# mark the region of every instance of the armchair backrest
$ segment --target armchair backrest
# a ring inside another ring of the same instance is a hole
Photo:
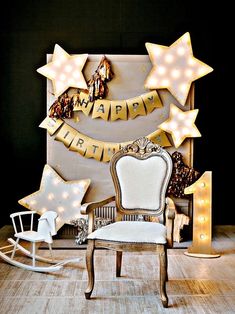
[[[122,214],[149,214],[160,215],[164,210],[166,202],[166,191],[172,172],[172,161],[170,155],[161,147],[153,143],[146,138],[141,138],[123,148],[115,154],[114,154],[110,164],[110,168],[116,192],[116,200],[117,210]]]

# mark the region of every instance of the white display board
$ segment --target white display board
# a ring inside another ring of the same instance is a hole
[[[189,110],[194,108],[194,86],[192,86],[185,106],[181,106],[173,96],[166,90],[157,90],[163,103],[163,108],[157,108],[151,113],[145,116],[139,116],[132,120],[105,121],[100,118],[92,120],[91,116],[85,116],[81,111],[79,115],[80,122],[75,122],[74,119],[66,119],[66,123],[82,133],[99,141],[118,142],[126,142],[151,133],[158,129],[158,125],[167,119],[169,115],[169,107],[171,103],[176,104],[181,110]],[[100,162],[94,159],[88,159],[75,152],[69,150],[60,142],[54,140],[55,137],[47,134],[47,163],[51,166],[66,180],[70,180],[91,178],[91,185],[85,197],[84,201],[91,201],[100,200],[109,196],[114,195],[114,188],[109,170],[109,163]],[[150,60],[148,55],[105,55],[111,61],[114,77],[108,84],[109,92],[106,99],[121,100],[138,96],[149,91],[144,88],[144,82],[152,67]],[[184,160],[189,166],[193,166],[193,140],[186,139],[182,145],[176,150],[174,146],[167,149],[170,152],[179,151],[183,154]],[[90,55],[83,70],[84,75],[87,82],[95,71],[103,55]],[[48,80],[47,89],[47,113],[49,108],[55,100],[53,93],[51,81]],[[51,61],[52,55],[48,55],[46,60]],[[171,141],[170,134],[168,139]],[[183,204],[185,201],[179,201]]]

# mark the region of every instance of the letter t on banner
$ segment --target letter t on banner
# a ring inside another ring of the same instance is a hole
[[[211,245],[212,231],[211,217],[212,193],[212,171],[206,171],[195,183],[185,189],[184,192],[186,194],[193,194],[193,240],[192,245],[185,254],[186,255],[194,257],[209,258],[213,258],[221,256],[215,253]]]

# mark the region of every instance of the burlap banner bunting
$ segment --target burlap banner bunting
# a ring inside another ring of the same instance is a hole
[[[152,112],[156,108],[160,108],[163,106],[157,91],[152,91],[133,98],[125,100],[114,100],[100,99],[90,103],[88,94],[81,92],[76,100],[73,111],[82,111],[87,117],[90,113],[93,119],[97,118],[101,118],[107,121],[109,118],[112,122],[119,119],[123,120],[132,119],[140,115],[146,115]]]
[[[51,136],[55,134],[55,140],[62,142],[70,151],[78,152],[81,155],[87,158],[93,158],[99,161],[109,162],[113,154],[121,148],[131,142],[131,141],[120,143],[105,142],[96,140],[81,133],[73,128],[62,120],[60,119],[55,119],[48,117],[46,117],[39,126],[39,127],[47,129],[48,132]],[[160,146],[167,147],[172,146],[168,139],[164,131],[159,129],[154,132],[146,136],[149,139]]]

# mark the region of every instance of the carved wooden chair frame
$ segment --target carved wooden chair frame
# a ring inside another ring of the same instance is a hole
[[[154,251],[159,254],[160,268],[160,296],[164,307],[168,307],[168,298],[166,292],[166,281],[168,280],[167,267],[167,247],[173,247],[173,228],[175,213],[175,207],[173,201],[170,199],[165,197],[165,193],[172,171],[172,163],[170,155],[161,147],[153,143],[146,138],[141,138],[123,148],[114,155],[110,164],[110,169],[114,184],[116,193],[116,195],[99,202],[95,202],[87,203],[82,205],[82,213],[88,215],[88,234],[94,231],[94,208],[101,207],[111,202],[116,201],[116,206],[117,210],[116,221],[121,221],[123,216],[127,214],[133,215],[154,215],[158,216],[163,214],[163,221],[167,228],[167,244],[133,243],[107,241],[95,239],[96,240],[88,240],[88,243],[86,255],[86,260],[88,275],[88,286],[85,292],[86,299],[90,299],[94,285],[94,250],[97,248],[104,248],[116,251],[116,276],[121,277],[122,252],[125,251],[131,252],[138,251]],[[157,210],[148,210],[139,208],[128,210],[122,207],[122,197],[119,182],[116,171],[116,164],[118,160],[125,156],[132,156],[136,159],[143,160],[150,158],[153,156],[161,156],[166,162],[167,168],[163,186],[162,187],[160,205]]]

